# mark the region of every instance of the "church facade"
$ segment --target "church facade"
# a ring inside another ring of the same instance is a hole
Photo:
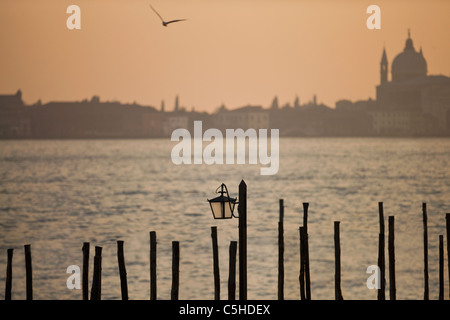
[[[379,135],[423,136],[440,135],[450,135],[450,78],[442,75],[428,75],[427,64],[422,49],[416,50],[409,32],[406,40],[404,50],[395,57],[391,65],[391,77],[389,81],[389,62],[384,48],[380,65],[380,83],[376,88],[376,107],[371,111],[374,132]]]

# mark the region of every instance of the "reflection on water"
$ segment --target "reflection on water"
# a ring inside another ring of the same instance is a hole
[[[6,272],[6,248],[14,248],[13,269],[13,299],[25,299],[25,274],[23,244],[32,244],[34,292],[34,299],[81,299],[81,291],[66,289],[66,268],[70,265],[82,265],[82,242],[91,242],[90,278],[92,274],[94,246],[103,246],[102,299],[120,299],[120,287],[115,241],[124,240],[130,299],[149,299],[149,231],[156,231],[158,242],[158,298],[170,299],[171,277],[171,241],[180,241],[180,299],[214,299],[211,234],[210,226],[218,225],[222,298],[227,298],[228,252],[229,241],[238,239],[237,219],[223,221],[213,220],[207,201],[222,182],[226,183],[232,196],[236,196],[240,180],[244,178],[248,186],[248,299],[277,299],[277,243],[278,199],[283,198],[285,202],[285,299],[299,299],[299,243],[298,227],[302,222],[302,202],[309,202],[309,223],[312,299],[334,299],[334,258],[333,221],[341,220],[342,293],[345,299],[376,299],[376,292],[366,289],[367,267],[377,263],[378,221],[378,202],[383,200],[386,224],[388,215],[395,215],[396,223],[397,299],[423,299],[422,201],[428,204],[430,291],[430,298],[436,299],[438,294],[438,234],[445,234],[445,213],[450,211],[450,139],[319,139],[285,138],[280,140],[280,170],[275,176],[259,176],[260,165],[174,165],[169,158],[173,144],[165,140],[22,141],[0,141],[0,282],[4,283]]]

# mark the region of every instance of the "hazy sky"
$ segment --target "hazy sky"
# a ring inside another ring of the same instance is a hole
[[[375,87],[379,82],[379,64],[383,47],[386,47],[389,63],[403,49],[409,27],[416,49],[422,46],[430,74],[450,75],[450,1],[342,0],[119,0],[0,0],[0,93],[14,93],[20,88],[26,103],[68,100],[81,100],[98,94],[102,100],[117,100],[159,107],[163,99],[168,110],[172,109],[176,94],[180,95],[180,104],[190,109],[213,111],[223,103],[231,109],[251,103],[268,107],[274,96],[278,96],[280,104],[294,101],[297,95],[302,103],[309,101],[315,93],[319,101],[334,107],[336,101],[344,98],[352,100],[375,98]],[[81,30],[68,30],[66,7],[75,3],[81,7]],[[366,7],[375,3],[381,7],[381,30],[368,30]],[[149,8],[150,2],[167,20],[187,17],[187,21],[163,27],[159,19]]]

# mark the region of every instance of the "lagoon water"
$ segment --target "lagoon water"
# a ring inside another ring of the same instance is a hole
[[[90,280],[92,276],[94,246],[103,246],[102,299],[120,299],[120,284],[116,251],[116,240],[125,240],[124,246],[130,299],[149,299],[149,231],[156,231],[158,243],[158,299],[170,299],[171,279],[171,241],[180,241],[180,299],[214,299],[214,290],[211,235],[211,226],[218,226],[222,299],[227,298],[228,248],[230,241],[238,239],[238,219],[220,221],[213,219],[206,199],[214,197],[214,191],[223,182],[227,184],[231,196],[236,197],[240,181],[244,178],[248,187],[248,299],[277,299],[277,233],[279,198],[285,201],[285,299],[299,299],[299,227],[302,223],[302,202],[309,202],[308,230],[310,250],[311,290],[313,299],[334,299],[334,256],[333,221],[341,221],[342,292],[345,299],[376,299],[376,292],[367,288],[367,267],[377,264],[378,244],[378,202],[383,201],[387,232],[388,215],[395,215],[397,299],[423,299],[423,255],[422,202],[426,202],[428,210],[430,299],[438,298],[438,235],[445,234],[445,214],[450,212],[450,139],[362,138],[281,138],[279,172],[272,176],[260,176],[260,165],[174,165],[169,155],[174,144],[167,139],[133,140],[62,140],[0,141],[0,284],[4,288],[6,269],[6,249],[14,247],[12,299],[25,299],[25,270],[23,245],[32,244],[34,299],[81,299],[81,290],[70,290],[66,288],[67,266],[82,265],[82,243],[91,243]],[[389,283],[387,251],[386,246],[386,278]],[[5,297],[1,289],[0,300]]]

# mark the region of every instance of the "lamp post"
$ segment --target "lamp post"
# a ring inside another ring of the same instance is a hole
[[[221,195],[213,199],[208,199],[214,219],[230,219],[234,217],[239,219],[239,300],[247,300],[247,186],[243,179],[239,185],[239,203],[236,198],[230,198],[226,185],[222,183],[216,190],[216,193],[220,193]],[[234,213],[235,204],[238,204],[238,216],[236,217]]]

